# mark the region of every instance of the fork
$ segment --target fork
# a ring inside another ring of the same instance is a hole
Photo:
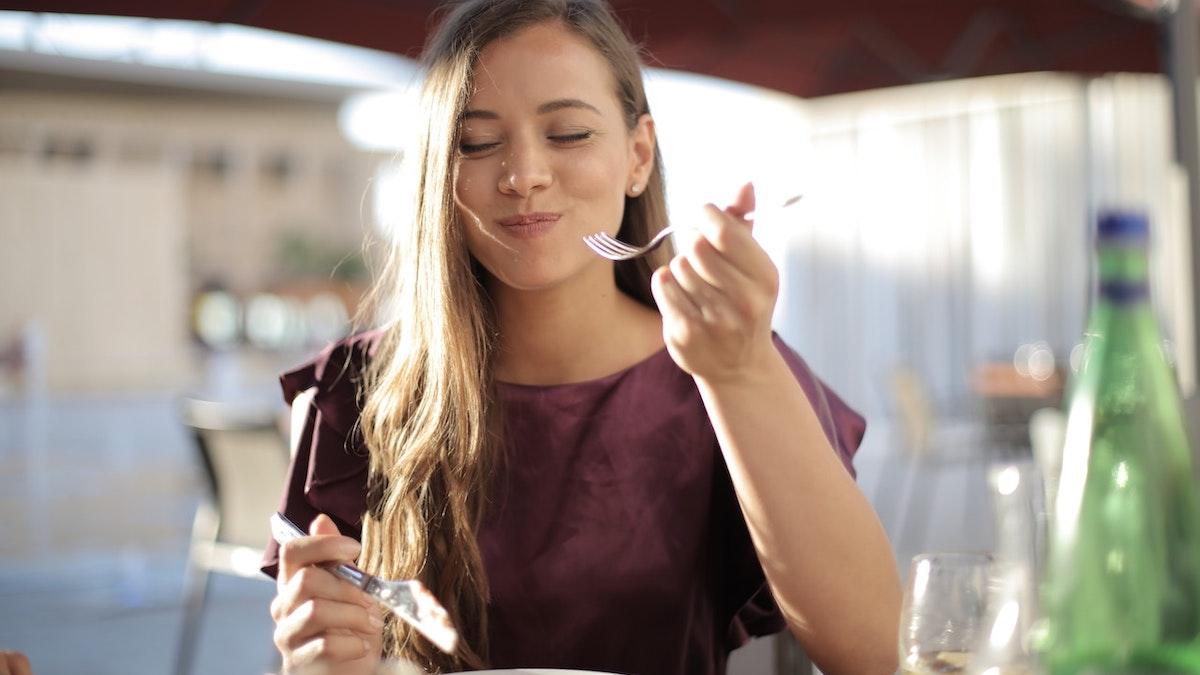
[[[587,235],[583,239],[584,243],[594,252],[600,256],[613,261],[622,261],[634,259],[647,254],[658,248],[668,237],[677,230],[677,225],[673,223],[658,232],[647,244],[640,246],[635,246],[622,242],[605,232],[599,232]],[[801,199],[803,195],[794,195],[781,204],[780,209],[793,205]],[[747,217],[753,215],[752,211]]]
[[[357,586],[367,595],[386,607],[429,639],[445,653],[454,653],[459,636],[449,619],[448,612],[419,580],[391,581],[370,574],[349,563],[329,563],[322,565],[336,576]],[[269,518],[274,539],[280,544],[304,536],[304,532],[283,514],[275,513]]]

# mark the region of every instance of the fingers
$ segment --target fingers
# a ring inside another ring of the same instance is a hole
[[[753,291],[754,281],[745,273],[738,269],[704,237],[696,237],[681,257],[685,258],[689,268],[707,284],[729,296],[737,297]]]
[[[357,541],[339,534],[336,524],[327,516],[321,514],[309,526],[309,535],[286,543],[280,547],[280,564],[276,597],[272,600],[270,610],[276,626],[273,640],[288,664],[299,665],[315,662],[340,662],[378,654],[383,624],[381,611],[361,590],[337,577],[323,566],[329,563],[355,560],[361,548]]]
[[[739,219],[745,220],[747,214],[755,210],[756,198],[753,183],[748,182],[740,188],[734,201],[730,206],[726,207],[725,212]]]
[[[697,272],[687,256],[679,255],[672,259],[669,264],[672,279],[691,302],[698,312],[700,317],[709,322],[715,321],[727,303],[727,299],[722,291],[710,283]]]
[[[0,651],[0,675],[32,675],[31,665],[28,658],[22,653],[14,651]]]
[[[702,319],[702,313],[695,303],[679,285],[668,266],[664,266],[656,270],[651,279],[651,291],[665,319],[680,316],[695,320]]]
[[[329,635],[348,635],[357,638],[364,643],[379,635],[382,629],[382,617],[376,612],[372,612],[362,605],[322,599],[310,599],[288,614],[276,624],[275,637],[276,645],[282,650],[296,651],[312,640]]]
[[[310,523],[309,532],[310,535],[337,535],[341,533],[334,522],[328,515],[321,513]]]
[[[289,668],[317,663],[341,663],[363,658],[378,660],[382,649],[383,610],[375,603],[368,606],[319,598],[310,598],[290,612],[279,614],[282,601],[278,598],[272,604],[272,615],[277,617],[273,641]]]
[[[761,315],[766,315],[768,320],[773,302],[771,297],[755,289],[749,281],[720,261],[713,265],[717,273],[703,273],[694,262],[698,259],[693,255],[680,255],[672,259],[666,269],[669,273],[661,279],[665,296],[673,299],[671,306],[682,306],[686,318],[714,327],[720,327],[737,331],[756,324]],[[714,276],[721,276],[723,280],[713,282]]]
[[[721,253],[707,236],[695,237],[684,251],[671,263],[672,274],[703,313],[711,307],[717,310],[715,315],[730,311],[747,320],[760,309],[764,302],[772,306],[778,289],[778,273],[773,263],[757,243],[745,233],[741,233],[748,241],[751,248],[747,257],[747,268],[739,268],[730,257]],[[729,223],[721,227],[742,228],[739,224]]]
[[[301,665],[317,662],[339,662],[380,655],[382,639],[383,610],[352,585],[344,582],[325,570],[309,566],[297,572],[271,604],[271,613],[276,622],[273,641],[289,665]]]
[[[745,216],[755,208],[754,187],[745,185],[733,203],[723,211],[709,204],[699,220],[700,235],[666,266],[654,272],[651,288],[662,314],[664,339],[676,364],[696,378],[715,383],[745,377],[769,362],[763,355],[775,353],[770,337],[770,323],[779,287],[778,271],[764,249],[755,241]]]
[[[338,535],[336,526],[327,516],[321,515],[314,522],[310,529],[314,534],[296,539],[280,546],[280,562],[277,583],[280,588],[298,571],[304,567],[320,563],[335,562],[353,562],[357,557],[361,549],[360,544],[352,538]]]
[[[700,236],[652,277],[652,290],[664,318],[664,335],[678,363],[695,376],[721,377],[736,370],[729,365],[746,361],[746,354],[761,353],[761,349],[747,349],[746,344],[762,342],[759,338],[770,333],[770,322],[779,287],[778,272],[769,257],[753,238],[746,223],[732,213],[754,208],[753,188],[746,186],[728,211],[723,212],[710,205],[706,207]]]
[[[303,644],[298,648],[292,651],[288,662],[291,667],[306,665],[317,662],[336,663],[355,660],[368,655],[373,647],[364,639],[356,635],[344,634],[327,634]]]
[[[699,220],[699,229],[703,239],[707,241],[730,265],[751,280],[761,283],[769,281],[774,273],[774,266],[766,252],[754,239],[750,229],[743,220],[708,203],[704,208],[703,216]]]
[[[355,586],[336,577],[330,572],[319,567],[310,566],[302,569],[280,588],[271,605],[272,616],[277,622],[295,611],[303,604],[313,599],[332,601],[368,608],[376,604]]]

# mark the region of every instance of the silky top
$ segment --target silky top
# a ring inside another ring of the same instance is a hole
[[[504,425],[503,458],[493,479],[478,539],[489,584],[490,664],[496,668],[568,668],[646,675],[723,674],[729,653],[752,637],[773,634],[786,627],[755,552],[716,437],[693,378],[677,366],[665,348],[630,367],[593,381],[549,386],[497,384]],[[289,404],[300,392],[316,387],[279,509],[303,528],[320,512],[329,515],[345,535],[359,538],[366,505],[367,451],[357,429],[360,374],[383,334],[375,330],[335,343],[311,361],[280,377]],[[865,433],[865,421],[810,371],[801,358],[775,335],[775,343],[811,402],[833,449],[852,474],[851,459]],[[264,557],[263,570],[274,577],[279,548],[271,541]]]

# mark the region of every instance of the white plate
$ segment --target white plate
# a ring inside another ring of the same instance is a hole
[[[459,675],[466,675],[467,672],[471,675],[618,675],[614,673],[595,671],[572,670],[558,669],[542,669],[532,668],[530,669],[512,669],[469,671]]]

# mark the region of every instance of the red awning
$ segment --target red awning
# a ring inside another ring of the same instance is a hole
[[[1126,0],[840,0],[836,2],[793,0],[614,0],[613,4],[631,33],[645,46],[647,63],[752,83],[807,97],[948,78],[1046,70],[1088,73],[1119,71],[1156,72],[1160,70],[1158,25]],[[5,9],[168,18],[241,24],[337,41],[413,56],[419,53],[438,3],[427,0],[223,0],[65,0],[44,2],[9,2]]]

